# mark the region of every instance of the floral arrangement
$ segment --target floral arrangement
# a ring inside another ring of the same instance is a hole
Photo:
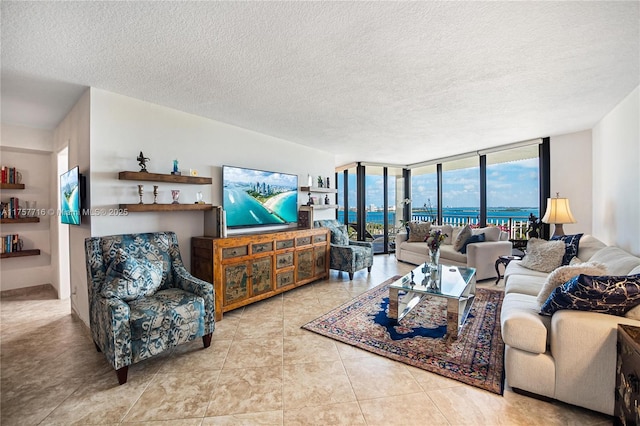
[[[448,235],[443,233],[441,230],[432,230],[426,240],[427,244],[429,248],[432,252],[438,251],[442,242],[445,240]]]

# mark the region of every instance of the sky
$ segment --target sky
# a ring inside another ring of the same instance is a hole
[[[538,158],[487,165],[487,204],[489,208],[496,207],[538,207],[538,193],[539,183]],[[443,172],[443,207],[479,207],[479,167]],[[435,209],[437,202],[437,192],[436,173],[423,175],[412,176],[412,205],[414,209],[430,203]],[[383,205],[382,176],[366,176],[366,206],[373,204],[380,207]],[[350,191],[349,202],[350,206],[355,206],[356,201],[355,190],[355,175],[349,175],[349,185]],[[389,185],[391,189],[389,196],[390,204],[395,200],[395,188],[391,176]]]

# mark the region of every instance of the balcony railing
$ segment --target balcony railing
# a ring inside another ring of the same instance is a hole
[[[487,225],[491,225],[498,226],[503,232],[508,232],[510,240],[517,240],[526,239],[527,231],[529,224],[528,220],[512,218],[498,217],[487,216]],[[443,219],[443,224],[446,224],[454,226],[462,226],[468,224],[472,227],[479,227],[479,219],[476,217],[445,217]],[[412,214],[412,221],[429,221],[434,222],[437,218],[431,215]]]

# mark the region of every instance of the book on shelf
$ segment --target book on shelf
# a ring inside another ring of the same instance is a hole
[[[1,169],[1,173],[0,178],[2,183],[8,183],[12,184],[15,183],[19,183],[17,177],[18,173],[15,167],[2,166]]]

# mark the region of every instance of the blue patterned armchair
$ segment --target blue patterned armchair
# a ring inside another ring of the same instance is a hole
[[[159,232],[86,238],[85,242],[91,333],[97,350],[103,352],[116,371],[119,383],[124,384],[127,380],[128,366],[183,343],[202,337],[205,348],[209,347],[215,326],[214,299],[213,285],[190,275],[184,267],[181,259],[177,238],[174,232]]]
[[[314,227],[324,227],[329,228],[331,233],[330,256],[330,269],[348,272],[350,281],[352,280],[355,272],[365,268],[370,272],[373,261],[373,251],[372,244],[368,242],[353,241],[348,238],[347,226],[335,220],[319,220],[314,222]]]

